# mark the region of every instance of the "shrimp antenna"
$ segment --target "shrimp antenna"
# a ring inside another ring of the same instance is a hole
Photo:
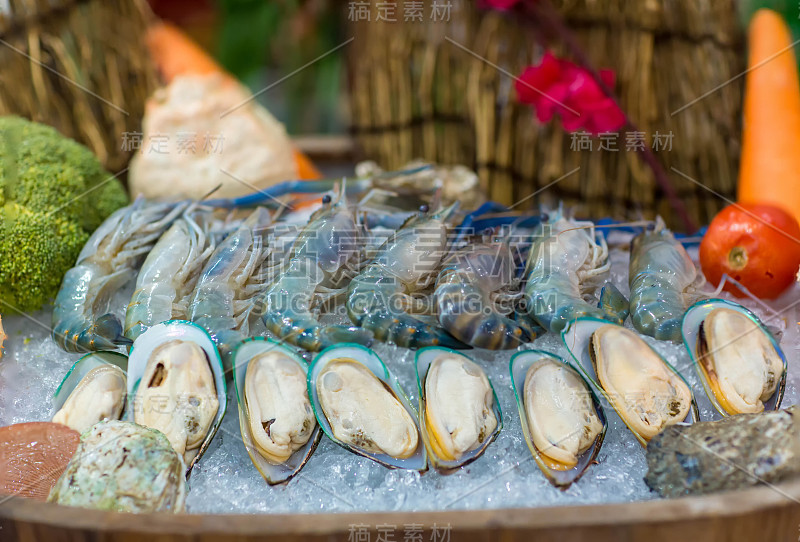
[[[499,238],[506,247],[510,247],[511,243],[512,236],[513,230],[530,217],[531,216],[521,215],[508,225],[508,228],[504,235],[500,235]]]
[[[342,180],[341,184],[339,188],[339,192],[337,198],[336,203],[340,203],[342,200],[346,201],[346,191],[347,177],[343,177]]]
[[[223,187],[223,183],[219,183],[200,198],[191,203],[185,210],[183,214],[186,215],[190,214],[198,208],[204,200],[208,199],[208,198]]]
[[[571,231],[590,229],[610,229],[630,227],[645,227],[654,223],[651,221],[633,221],[631,222],[626,222],[611,224],[598,225],[593,223],[589,223],[562,230],[558,235]]]

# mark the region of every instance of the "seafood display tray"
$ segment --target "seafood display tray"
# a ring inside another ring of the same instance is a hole
[[[661,500],[644,485],[645,451],[611,408],[606,409],[609,426],[598,460],[579,481],[563,492],[550,484],[537,467],[523,437],[508,368],[513,351],[497,352],[475,349],[468,354],[483,367],[495,387],[503,414],[503,430],[480,459],[451,473],[392,470],[346,451],[324,437],[301,473],[286,485],[269,487],[252,463],[241,441],[234,386],[229,386],[228,409],[217,435],[189,478],[186,515],[149,521],[93,511],[73,510],[14,499],[0,506],[0,534],[40,522],[70,526],[74,529],[139,530],[174,533],[177,538],[199,532],[249,535],[270,532],[296,535],[298,539],[310,539],[327,532],[347,533],[353,523],[374,529],[381,524],[395,525],[402,541],[404,523],[452,525],[451,539],[460,540],[455,534],[482,531],[491,523],[510,533],[555,532],[579,536],[583,529],[598,528],[591,540],[616,540],[615,529],[657,524],[681,530],[672,523],[681,521],[685,529],[702,524],[740,535],[757,510],[768,510],[784,528],[792,517],[795,539],[800,519],[800,483],[782,484],[779,492],[763,488],[712,496],[669,501]],[[28,319],[9,316],[2,319],[8,333],[15,339],[0,364],[0,425],[49,419],[51,395],[77,356],[60,351],[50,337],[46,325],[37,326]],[[770,325],[783,321],[782,346],[790,362],[783,406],[796,404],[800,369],[795,365],[800,344],[796,306],[771,320],[769,311],[746,300],[744,304]],[[685,377],[696,395],[703,421],[718,417],[705,394],[683,345],[643,338]],[[414,369],[414,351],[380,343],[374,348],[395,374],[413,404],[419,401]],[[611,253],[613,282],[626,294],[627,249],[623,238]],[[527,346],[570,357],[558,334],[546,334]],[[798,294],[797,286],[772,305],[777,309],[788,306]],[[47,310],[33,316],[45,324],[51,319]],[[226,514],[249,514],[240,520]],[[741,533],[732,528],[741,520]],[[762,532],[749,539],[765,539]],[[314,513],[319,520],[300,515]]]

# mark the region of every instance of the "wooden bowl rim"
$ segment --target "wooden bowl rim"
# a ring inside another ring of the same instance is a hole
[[[551,529],[587,526],[628,526],[717,519],[800,505],[800,480],[704,496],[625,503],[550,507],[405,512],[364,512],[297,514],[150,514],[142,515],[74,508],[16,498],[0,498],[0,519],[71,529],[90,530],[98,533],[123,531],[141,533],[174,534],[184,536],[214,534],[253,536],[269,532],[272,536],[287,535],[313,535],[349,532],[353,525],[393,525],[399,527],[408,522],[429,527],[448,525],[454,530],[482,530],[488,527],[508,529]]]

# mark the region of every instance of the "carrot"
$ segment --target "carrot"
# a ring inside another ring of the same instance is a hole
[[[770,9],[759,9],[752,18],[749,28],[749,47],[748,72],[746,77],[743,119],[743,138],[738,187],[738,199],[740,203],[770,204],[783,208],[800,222],[800,85],[790,31],[780,15]]]
[[[181,30],[172,24],[165,22],[158,22],[147,29],[146,40],[151,57],[154,61],[162,78],[168,83],[177,75],[190,73],[195,74],[225,73],[224,69],[200,47]]]
[[[146,37],[147,46],[160,74],[164,81],[168,83],[178,75],[185,74],[201,74],[222,73],[232,81],[236,81],[219,64],[181,30],[172,24],[165,22],[157,22],[148,29]],[[298,149],[294,149],[294,159],[300,179],[318,179],[322,176],[309,158]]]
[[[318,179],[323,178],[321,174],[308,157],[298,149],[294,148],[294,157],[298,173],[300,179]]]

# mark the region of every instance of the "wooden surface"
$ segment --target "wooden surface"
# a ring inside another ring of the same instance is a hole
[[[13,498],[0,503],[0,542],[60,541],[125,542],[142,539],[151,542],[179,541],[216,542],[263,540],[303,541],[348,540],[355,542],[373,542],[378,540],[377,526],[396,526],[393,535],[382,540],[404,542],[408,523],[422,525],[420,542],[434,540],[431,536],[436,525],[438,536],[435,540],[456,542],[467,541],[629,542],[758,542],[797,541],[800,531],[800,480],[772,487],[762,487],[712,496],[625,504],[550,508],[401,513],[286,515],[160,515],[140,516],[69,508]],[[369,527],[371,532],[362,536],[355,526]]]

